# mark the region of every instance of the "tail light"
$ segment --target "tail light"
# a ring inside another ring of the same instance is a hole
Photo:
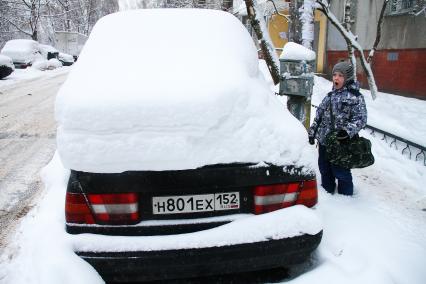
[[[69,223],[76,223],[93,224],[97,223],[102,224],[132,224],[139,221],[138,195],[135,193],[103,194],[88,194],[84,195],[80,193],[67,193],[65,210],[66,212],[66,221]]]
[[[299,204],[304,205],[308,207],[313,207],[318,201],[318,196],[317,185],[316,180],[308,180],[310,181],[305,181],[301,182],[301,187],[296,204]]]
[[[65,210],[66,220],[67,223],[75,223],[94,224],[95,222],[91,211],[87,203],[83,194],[71,193],[67,193],[66,196]]]
[[[299,204],[311,207],[317,203],[317,191],[316,180],[311,180],[307,181],[303,181],[293,183],[257,186],[254,189],[254,210],[255,214],[260,214],[269,212]]]

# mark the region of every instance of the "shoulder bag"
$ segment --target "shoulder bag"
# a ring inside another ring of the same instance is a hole
[[[334,128],[334,118],[331,99],[330,95],[330,106],[331,128],[331,132],[326,136],[325,145],[328,159],[332,164],[348,169],[369,167],[368,166],[374,164],[374,157],[371,151],[371,141],[366,138],[358,136],[358,134],[351,138],[345,141],[341,142],[336,138],[337,132]]]

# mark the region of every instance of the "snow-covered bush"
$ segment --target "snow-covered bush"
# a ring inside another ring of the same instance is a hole
[[[11,74],[15,69],[13,62],[11,58],[5,55],[1,55],[0,53],[0,79],[2,79]]]
[[[49,60],[37,60],[37,61],[33,63],[32,68],[34,68],[40,70],[40,71],[51,70],[61,67],[62,67],[62,63],[57,59],[53,58]]]

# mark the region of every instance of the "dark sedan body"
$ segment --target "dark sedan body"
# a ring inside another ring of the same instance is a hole
[[[97,235],[104,235],[106,239],[121,236],[130,236],[138,238],[153,237],[160,241],[172,236],[187,236],[192,238],[201,232],[210,232],[214,234],[217,229],[230,224],[239,219],[248,220],[278,210],[287,210],[295,205],[314,206],[317,201],[317,190],[314,173],[301,168],[272,166],[257,166],[246,164],[233,164],[231,165],[215,165],[192,170],[126,172],[118,174],[97,174],[73,171],[69,180],[66,205],[67,231],[72,234],[90,233]],[[321,241],[322,230],[314,234],[302,233],[298,236],[252,240],[248,236],[247,241],[218,245],[214,244],[194,248],[138,249],[116,249],[108,251],[86,246],[82,250],[77,249],[76,253],[92,265],[106,281],[142,281],[180,278],[256,270],[293,265],[305,261]]]

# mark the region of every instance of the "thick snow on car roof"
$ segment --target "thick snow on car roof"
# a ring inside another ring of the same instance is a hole
[[[281,164],[307,164],[311,153],[306,154],[306,132],[301,125],[274,96],[259,69],[256,49],[245,27],[232,15],[223,11],[188,9],[157,9],[153,10],[136,10],[111,14],[99,20],[92,32],[77,62],[58,94],[56,104],[56,118],[58,122],[58,147],[61,158],[66,167],[89,172],[120,172],[128,170],[162,170],[194,168],[210,164],[240,162],[269,162]]]
[[[11,57],[14,62],[30,62],[35,59],[34,57],[36,52],[39,51],[39,45],[37,41],[26,39],[16,39],[7,41],[5,45],[1,51],[1,53],[10,57]]]

